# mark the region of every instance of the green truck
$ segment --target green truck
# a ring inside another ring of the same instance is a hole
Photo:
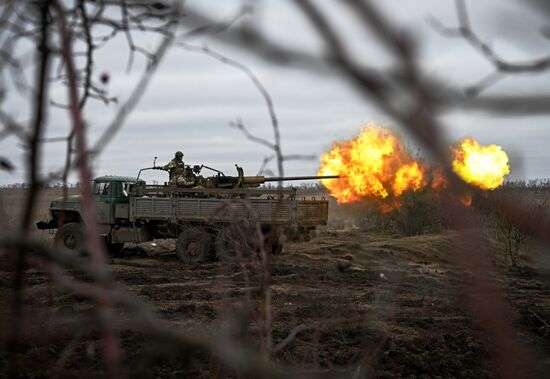
[[[212,183],[234,183],[230,185],[184,188],[168,185],[149,185],[138,178],[122,176],[100,176],[93,181],[93,193],[97,207],[98,229],[110,252],[115,253],[121,250],[125,243],[141,243],[155,239],[176,238],[176,254],[183,262],[199,262],[215,259],[233,261],[259,250],[262,243],[268,252],[277,253],[281,251],[285,230],[291,230],[295,234],[307,235],[318,226],[326,225],[328,216],[328,201],[324,199],[298,199],[296,189],[279,189],[253,188],[266,181],[301,180],[321,177],[264,178],[260,176],[244,177],[240,169],[238,177],[228,177],[219,172],[216,178],[208,179]],[[38,229],[57,229],[54,239],[57,248],[76,253],[84,252],[84,239],[81,195],[56,198],[50,204],[48,221],[42,221],[37,224]],[[250,187],[245,183],[253,183]]]

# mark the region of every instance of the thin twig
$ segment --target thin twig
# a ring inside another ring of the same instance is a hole
[[[59,31],[62,41],[63,56],[69,81],[68,95],[71,106],[71,116],[76,139],[81,185],[86,242],[92,264],[105,270],[106,252],[100,240],[97,228],[96,208],[91,189],[91,174],[87,159],[86,137],[79,104],[72,52],[72,45],[71,36],[67,28],[65,18],[65,10],[63,6],[58,0],[54,0],[53,5],[56,9],[59,16]],[[116,378],[122,376],[120,343],[117,335],[108,321],[111,317],[113,310],[111,302],[107,297],[97,301],[97,308],[99,316],[103,323],[103,349],[104,359],[111,377]]]
[[[103,150],[116,134],[122,126],[125,120],[137,104],[145,92],[151,79],[156,71],[166,52],[172,43],[173,39],[172,34],[166,34],[161,43],[154,53],[155,58],[142,77],[140,81],[131,94],[126,103],[122,105],[112,122],[98,140],[92,149],[92,153],[96,156],[100,154]]]
[[[36,93],[34,116],[31,128],[32,132],[29,142],[29,161],[28,176],[29,188],[24,207],[20,228],[23,234],[28,234],[36,204],[36,198],[40,190],[39,169],[38,165],[41,152],[40,139],[43,133],[46,116],[46,101],[48,89],[47,79],[50,61],[49,46],[49,22],[48,17],[50,5],[46,2],[39,5],[41,30],[40,41],[38,47],[40,64],[37,69],[36,82],[38,86]],[[8,352],[10,368],[10,375],[14,377],[18,376],[17,369],[17,348],[20,330],[20,321],[22,314],[22,290],[25,265],[26,250],[22,247],[17,251],[11,308],[12,314],[10,333],[8,340]]]
[[[434,17],[427,18],[427,22],[436,31],[446,38],[459,38],[465,41],[493,65],[495,71],[479,81],[478,83],[468,88],[465,92],[471,96],[476,96],[503,78],[505,74],[538,73],[542,73],[550,69],[550,56],[528,60],[521,62],[512,62],[505,59],[496,53],[474,30],[471,23],[467,6],[465,0],[455,0],[455,5],[459,26],[454,28],[448,27],[444,25]]]
[[[230,58],[211,49],[205,45],[201,46],[195,46],[182,41],[177,44],[188,51],[201,53],[209,56],[225,64],[233,67],[246,74],[250,80],[258,90],[265,101],[274,135],[274,142],[272,143],[258,137],[252,135],[244,126],[240,120],[231,124],[245,134],[248,139],[266,146],[274,151],[276,156],[278,172],[279,176],[284,176],[283,155],[281,149],[281,139],[279,123],[275,110],[273,100],[269,92],[260,80],[249,67],[242,63]]]

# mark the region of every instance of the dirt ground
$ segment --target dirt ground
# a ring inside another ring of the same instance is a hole
[[[354,225],[355,210],[338,209],[331,203],[332,222],[310,241],[287,243],[282,254],[270,258],[274,347],[297,327],[302,326],[295,338],[274,355],[274,360],[297,371],[380,378],[407,377],[475,378],[496,377],[492,358],[495,348],[470,309],[466,296],[472,276],[457,265],[452,248],[458,237],[455,232],[409,237],[390,236],[361,230]],[[257,343],[258,326],[256,320],[258,280],[253,268],[248,283],[240,267],[217,262],[190,266],[179,261],[174,253],[174,241],[167,240],[126,247],[120,255],[111,258],[109,268],[116,281],[153,308],[157,315],[175,330],[203,328],[218,330],[233,316],[242,323],[239,338],[253,345]],[[92,377],[103,371],[97,339],[97,330],[65,323],[65,319],[76,316],[86,317],[93,306],[89,301],[50,284],[48,276],[36,270],[28,270],[25,280],[25,314],[30,324],[25,324],[24,341],[20,356],[20,369],[25,377],[73,376]],[[496,281],[511,311],[510,317],[516,337],[524,344],[531,357],[529,376],[544,378],[550,370],[550,270],[540,258],[520,269],[494,268],[489,275]],[[204,352],[188,355],[174,355],[136,333],[123,332],[124,363],[132,376],[157,377],[190,377],[235,376],[213,363]],[[1,313],[3,322],[1,337],[5,337],[12,275],[4,263],[0,272]],[[13,200],[4,191],[1,198],[4,211],[14,212]],[[42,198],[37,218],[44,216],[51,193]],[[531,245],[536,257],[543,257],[548,248]],[[2,349],[0,363],[5,376],[6,354]],[[51,237],[44,231],[44,240]]]

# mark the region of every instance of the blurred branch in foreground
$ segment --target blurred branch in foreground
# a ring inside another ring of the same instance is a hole
[[[423,72],[418,61],[418,44],[370,1],[343,0],[335,6],[338,11],[352,12],[358,19],[357,39],[372,35],[396,63],[393,67],[381,70],[360,59],[358,52],[350,49],[334,15],[312,1],[292,1],[323,45],[323,54],[317,55],[299,50],[264,34],[259,26],[248,22],[236,23],[242,15],[251,13],[247,6],[227,22],[221,23],[187,4],[180,12],[180,2],[138,1],[50,1],[33,2],[6,1],[0,7],[0,82],[4,88],[26,94],[30,112],[29,125],[14,119],[8,111],[0,108],[0,141],[12,136],[23,142],[28,164],[26,171],[29,188],[23,208],[23,217],[17,232],[10,229],[0,236],[1,245],[15,260],[13,292],[6,336],[11,377],[17,377],[20,372],[23,323],[30,315],[24,313],[24,275],[28,265],[48,274],[54,283],[94,302],[89,315],[72,321],[87,328],[91,319],[100,334],[103,362],[111,378],[126,374],[120,334],[128,330],[146,335],[184,356],[203,350],[239,374],[261,377],[291,377],[296,366],[283,367],[274,363],[272,358],[306,331],[315,329],[322,321],[310,326],[300,323],[274,343],[271,270],[260,223],[251,222],[252,227],[240,232],[255,236],[260,241],[254,274],[259,277],[257,326],[262,353],[240,343],[222,330],[208,330],[198,334],[173,331],[136,297],[119,288],[108,268],[105,247],[99,236],[91,179],[90,160],[98,156],[121,128],[139,101],[182,25],[196,25],[176,40],[183,48],[208,55],[245,73],[262,95],[268,111],[274,136],[274,142],[253,135],[239,119],[233,125],[249,139],[272,150],[277,161],[278,174],[283,176],[285,160],[308,158],[300,155],[283,155],[278,120],[270,94],[252,71],[245,65],[207,48],[187,44],[186,37],[202,36],[259,57],[269,64],[302,66],[314,74],[326,73],[327,66],[338,71],[366,102],[373,104],[417,138],[443,168],[450,183],[450,196],[441,200],[442,211],[454,221],[459,237],[450,248],[458,267],[472,274],[465,291],[471,313],[491,341],[491,354],[496,376],[512,378],[527,377],[528,368],[537,357],[519,341],[509,317],[510,311],[504,295],[492,278],[484,244],[478,232],[482,228],[472,211],[456,205],[456,198],[471,188],[455,175],[448,161],[443,122],[439,116],[453,110],[504,115],[549,114],[549,95],[537,94],[527,96],[504,94],[476,96],[507,74],[546,71],[550,65],[549,58],[517,63],[508,62],[498,55],[472,29],[464,0],[456,0],[459,28],[448,28],[432,18],[431,24],[444,35],[463,38],[494,65],[496,70],[467,93]],[[75,153],[84,207],[88,261],[51,250],[32,237],[29,232],[40,189],[50,179],[40,171],[43,143],[55,141],[67,142],[62,178],[65,185]],[[138,55],[146,60],[147,68],[114,118],[91,151],[87,142],[89,128],[82,115],[92,99],[110,105],[115,100],[101,85],[110,78],[104,72],[96,83],[95,53],[117,36],[124,38],[128,51],[127,70],[131,70]],[[510,226],[549,242],[547,215],[541,214],[538,220],[528,216],[531,211],[512,200],[496,198],[491,205]],[[44,138],[49,106],[66,111],[72,127],[66,137]],[[143,33],[154,35],[162,41],[152,50],[142,48],[139,37]],[[53,85],[63,85],[68,92],[67,104],[54,99]],[[1,156],[1,167],[7,171],[17,164]],[[0,106],[5,108],[8,91],[2,90]],[[34,60],[24,59],[28,54],[25,44],[30,45]],[[340,263],[338,270],[345,273],[351,264]],[[259,169],[263,171],[272,158],[267,157]],[[523,235],[517,233],[516,243],[521,244]],[[386,305],[385,314],[391,314],[391,305]],[[247,289],[247,297],[252,299],[252,291]]]

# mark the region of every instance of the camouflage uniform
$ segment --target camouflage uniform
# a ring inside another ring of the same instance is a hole
[[[158,167],[161,169],[169,172],[169,184],[177,184],[179,178],[184,178],[186,173],[184,162],[182,161],[183,153],[177,151],[175,158],[171,160],[168,164]]]
[[[179,151],[175,153],[175,158],[171,160],[168,164],[158,167],[163,170],[169,171],[169,184],[179,187],[191,187],[195,185],[195,179],[191,177],[188,177],[184,162],[182,161],[183,153]]]

